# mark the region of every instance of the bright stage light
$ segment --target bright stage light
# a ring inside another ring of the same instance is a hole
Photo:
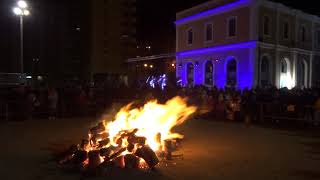
[[[27,3],[24,1],[18,1],[18,3],[17,3],[19,7],[23,9],[27,8]]]
[[[23,13],[23,12],[20,8],[17,7],[13,8],[13,10],[14,14],[18,15],[22,15]]]

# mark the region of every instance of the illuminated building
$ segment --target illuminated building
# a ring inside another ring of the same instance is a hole
[[[319,72],[314,70],[320,68],[320,18],[280,4],[265,0],[213,0],[208,2],[180,12],[176,16],[176,58],[177,60],[176,77],[182,80],[182,84],[207,85],[214,85],[220,88],[228,87],[235,87],[240,89],[273,85],[279,88],[286,87],[291,88],[296,87],[310,87],[318,82],[320,77]]]

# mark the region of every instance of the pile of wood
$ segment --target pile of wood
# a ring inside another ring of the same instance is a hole
[[[154,169],[159,163],[159,158],[171,160],[173,151],[177,150],[180,144],[180,139],[166,140],[164,144],[164,151],[154,152],[146,143],[146,138],[144,137],[137,136],[138,128],[130,131],[123,131],[118,134],[117,139],[114,139],[117,145],[111,145],[111,141],[103,123],[101,123],[90,129],[90,131],[88,139],[83,139],[80,145],[72,146],[61,155],[58,162],[61,167],[74,170],[92,171],[104,169],[123,168],[137,169],[143,168]],[[157,141],[161,142],[161,135],[160,132],[157,136]]]

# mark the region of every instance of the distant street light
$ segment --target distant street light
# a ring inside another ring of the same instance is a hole
[[[30,15],[30,11],[26,8],[28,8],[27,2],[22,0],[17,2],[17,7],[14,7],[13,10],[14,14],[20,17],[20,69],[21,73],[24,73],[24,70],[23,55],[24,57],[23,52],[23,17],[26,16]]]

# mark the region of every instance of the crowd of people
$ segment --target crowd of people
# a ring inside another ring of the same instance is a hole
[[[231,88],[219,89],[215,87],[207,87],[203,86],[187,87],[170,86],[164,89],[159,88],[137,87],[129,87],[124,85],[114,86],[104,86],[76,85],[59,87],[47,86],[42,86],[37,89],[22,85],[0,93],[0,99],[2,104],[6,104],[7,117],[13,120],[23,120],[33,118],[46,118],[53,120],[57,118],[66,117],[92,116],[101,114],[115,102],[127,103],[137,100],[143,100],[158,99],[161,103],[177,95],[188,98],[188,103],[198,106],[198,111],[195,116],[209,119],[250,122],[261,119],[261,113],[267,114],[273,116],[279,116],[291,118],[301,118],[312,121],[319,120],[320,106],[320,98],[319,89],[300,89],[296,88],[289,90],[285,88],[279,89],[273,87],[238,90]]]
[[[51,120],[58,118],[81,117],[88,116],[92,116],[103,113],[108,107],[112,105],[112,102],[121,101],[127,102],[131,99],[133,91],[130,91],[128,87],[120,83],[117,85],[116,83],[112,84],[95,85],[85,84],[83,85],[74,83],[61,86],[41,85],[36,88],[30,87],[32,86],[21,85],[13,87],[0,88],[0,119],[19,120],[23,120],[32,118],[41,119],[47,118]]]
[[[199,86],[193,88],[182,88],[179,93],[182,96],[190,97],[191,103],[196,104],[199,108],[199,116],[203,114],[209,118],[220,120],[241,121],[249,122],[261,120],[265,117],[283,118],[292,119],[302,119],[308,121],[319,121],[320,103],[319,89],[303,89],[295,88],[289,91],[287,88],[279,89],[275,88],[275,87],[261,88],[238,90],[232,88],[218,89],[216,87],[210,88]]]

